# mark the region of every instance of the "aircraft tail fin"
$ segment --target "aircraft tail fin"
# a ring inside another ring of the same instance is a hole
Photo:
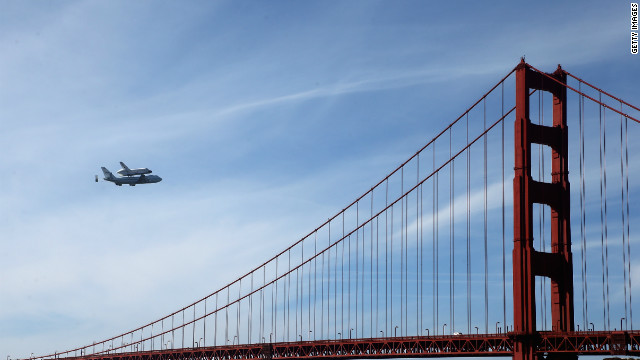
[[[104,167],[101,167],[101,168],[103,172],[105,177],[103,178],[106,180],[114,180],[115,178],[115,177],[109,170]]]
[[[125,170],[129,171],[130,169],[122,162],[120,162],[120,164],[124,170]]]

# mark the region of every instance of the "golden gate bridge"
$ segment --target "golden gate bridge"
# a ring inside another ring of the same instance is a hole
[[[558,67],[553,73],[544,73],[522,60],[518,65],[428,143],[355,200],[294,244],[217,291],[153,322],[98,342],[30,359],[208,359],[360,358],[510,356],[518,360],[538,357],[575,359],[579,355],[640,354],[640,332],[633,327],[631,228],[637,208],[630,199],[630,180],[637,165],[633,156],[640,109]]]

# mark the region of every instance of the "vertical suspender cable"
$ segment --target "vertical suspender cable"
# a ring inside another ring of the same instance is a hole
[[[374,327],[373,320],[374,318],[373,313],[374,309],[373,308],[373,264],[374,260],[373,253],[373,189],[371,189],[370,219],[371,222],[369,223],[370,233],[370,278],[370,315],[369,313],[370,321],[370,337],[373,338],[374,336],[374,328],[377,327],[377,322]]]
[[[320,336],[321,340],[324,336],[324,325],[325,321],[324,308],[324,286],[325,278],[324,280],[325,270],[325,254],[326,253],[322,252],[321,261],[321,274],[320,272],[321,280],[321,304],[320,325],[321,323],[320,330]]]
[[[285,324],[282,325],[284,330],[286,324],[286,340],[290,342],[290,316],[291,282],[291,273],[290,275],[291,267],[291,251],[289,250],[287,251],[288,257],[288,269],[286,277],[288,282],[284,283],[285,289],[285,295],[287,300],[286,303],[287,305],[286,312],[283,311],[284,315],[284,320]]]
[[[434,334],[438,335],[437,334],[438,325],[437,318],[437,285],[436,281],[437,267],[436,268],[437,260],[436,252],[437,236],[436,231],[437,218],[436,220],[437,208],[436,202],[437,172],[435,178],[433,181],[432,202],[432,295],[433,299],[432,304],[432,314]],[[434,172],[436,168],[435,161],[435,142],[433,145],[433,166]]]
[[[359,202],[356,202],[356,215],[357,213],[356,220],[356,256],[355,276],[356,280],[355,287],[355,324],[354,329],[355,327],[356,339],[358,332],[358,305],[359,299],[358,295],[359,285],[359,273],[358,275],[359,267],[359,229],[358,231],[359,225]]]
[[[547,296],[547,277],[542,277],[543,289],[543,300],[542,304],[544,309],[543,311],[544,325],[544,329],[547,330],[548,317]],[[541,205],[540,207],[542,212],[541,221],[542,222],[541,227],[542,231],[541,235],[542,251],[546,253],[546,207]],[[545,162],[544,149],[542,145],[539,145],[541,152],[541,181],[545,183]],[[542,91],[540,91],[540,126],[544,125],[544,95]]]
[[[317,309],[316,311],[317,297],[317,259],[318,261],[317,254],[317,231],[315,231],[314,234],[314,251],[313,255],[315,259],[314,260],[314,296],[313,307],[313,333],[314,339],[315,341],[317,334],[316,321],[316,317]]]
[[[344,274],[345,244],[345,226],[344,211],[342,214],[342,223],[343,227],[342,236],[342,250],[341,283],[341,333],[344,337],[345,330],[344,325],[344,283],[345,282],[344,278]]]
[[[488,320],[488,242],[487,219],[487,136],[486,132],[483,136],[484,152],[484,266],[484,287],[485,303],[484,301],[485,309],[485,333],[489,333]],[[486,130],[486,97],[483,101],[483,116],[484,126],[483,130],[487,131]]]
[[[303,314],[304,304],[303,305],[304,297],[304,264],[300,269],[300,334],[304,334],[303,318]],[[301,259],[300,263],[303,264],[304,262],[304,241],[302,241],[301,244]]]
[[[207,318],[204,318],[203,321],[203,346],[206,346],[206,324]],[[205,298],[204,305],[204,313],[207,314],[207,298]],[[164,336],[162,341],[164,342]]]
[[[229,320],[228,311],[229,307],[228,305],[230,302],[230,286],[228,286],[227,289],[227,300],[225,308],[225,344],[228,344],[229,334]],[[183,328],[183,348],[184,346],[184,326]],[[183,325],[184,323],[184,309],[183,311]]]
[[[420,306],[421,302],[420,293],[420,283],[422,275],[420,271],[421,262],[420,229],[420,220],[421,214],[419,204],[420,197],[421,185],[419,185],[420,177],[420,153],[418,153],[417,156],[416,184],[418,187],[416,190],[416,315],[416,334],[417,336],[421,335],[421,317]]]
[[[449,322],[451,331],[454,331],[454,319],[455,315],[454,300],[454,288],[453,281],[454,267],[453,263],[454,257],[454,225],[453,221],[454,213],[454,195],[453,191],[454,177],[454,161],[452,160],[450,167],[450,182],[449,187],[450,193],[449,202],[450,200],[449,210],[450,233],[449,260],[449,288],[450,302],[449,306],[450,314],[450,318]],[[449,155],[452,159],[452,138],[451,127],[449,130]]]
[[[466,245],[466,257],[467,301],[467,333],[471,333],[471,271],[470,267],[471,263],[470,244],[470,176],[471,152],[469,147],[467,150],[467,168],[466,175],[467,177],[466,182],[467,190],[466,194],[467,198],[466,227],[467,232]],[[466,144],[469,145],[469,129],[468,112],[466,118]]]
[[[389,270],[388,265],[388,258],[389,253],[388,249],[389,245],[388,236],[388,199],[388,177],[385,182],[385,210],[385,228],[385,330],[388,338],[390,337],[389,324],[389,315],[388,286],[389,282],[388,277]]]
[[[327,255],[327,338],[329,338],[331,333],[330,328],[330,306],[331,274],[331,266],[330,262],[331,256],[331,248],[328,248]],[[328,227],[328,244],[331,245],[331,222],[329,222]]]
[[[504,111],[504,80],[501,84],[501,114],[503,119],[501,122],[501,155],[502,153],[501,159],[502,161],[501,166],[502,172],[501,176],[502,190],[502,273],[503,277],[502,281],[503,289],[503,324],[506,332],[507,327],[506,316],[506,273],[505,238],[505,180],[504,182],[505,174],[505,152]]]
[[[216,292],[216,300],[215,305],[216,311],[214,317],[214,346],[218,345],[217,344],[217,318],[219,309],[218,306],[218,293],[220,292]],[[174,338],[173,329],[172,332],[172,347],[174,347]],[[174,328],[173,323],[173,315],[172,318],[172,328]]]
[[[604,186],[604,221],[605,253],[606,279],[607,305],[607,311],[608,329],[610,329],[610,307],[609,284],[609,277],[608,254],[608,219],[607,214],[608,208],[607,203],[607,184],[606,161],[606,108],[603,108],[603,158]],[[601,101],[601,94],[600,99]]]
[[[376,216],[376,258],[375,256],[376,264],[376,298],[375,317],[375,321],[376,327],[375,325],[376,337],[377,335],[377,328],[378,330],[380,325],[379,318],[380,309],[379,302],[379,272],[380,266],[379,261],[380,263],[379,250],[379,216]]]
[[[408,264],[408,207],[409,196],[408,194],[403,198],[405,199],[404,204],[405,208],[404,213],[404,246],[405,250],[404,255],[404,302],[404,315],[405,313],[404,322],[404,331],[403,335],[408,335],[407,331],[408,321]]]
[[[588,324],[587,305],[586,267],[586,256],[585,209],[585,199],[584,156],[584,131],[583,110],[584,98],[581,94],[579,97],[578,107],[579,135],[579,159],[580,193],[580,218],[581,224],[580,228],[581,240],[581,265],[582,287],[582,301],[583,323],[583,328],[587,329]],[[581,93],[581,83],[579,83],[579,90]]]
[[[435,265],[436,269],[435,274],[436,280],[435,284],[436,288],[435,294],[436,300],[436,323],[439,328],[439,172],[436,172],[436,193],[435,197],[436,205],[436,223],[435,228],[436,228],[435,251]],[[436,327],[436,335],[438,329]]]
[[[600,105],[599,110],[599,136],[600,164],[600,203],[601,207],[600,211],[601,227],[601,254],[602,276],[602,289],[603,311],[603,325],[607,331],[609,329],[607,319],[606,303],[605,280],[605,266],[604,233],[604,210],[603,187],[603,140],[602,131],[603,127],[602,122],[602,105]]]
[[[237,316],[236,331],[236,335],[238,339],[238,345],[240,342],[240,325],[241,321],[240,314],[240,304],[241,304],[240,300],[238,300],[237,305]],[[238,291],[238,299],[242,298],[241,297],[241,293],[242,277],[239,282]],[[195,304],[194,306],[194,318],[195,316]],[[194,332],[194,336],[195,338],[195,334]]]
[[[393,255],[394,221],[394,207],[392,204],[391,209],[390,240],[390,320],[392,328],[395,320],[393,315],[394,311],[394,303],[393,299],[394,295],[393,288],[394,281],[393,274]],[[395,337],[395,330],[394,335]]]
[[[248,338],[248,343],[251,344],[251,337],[253,329],[253,313],[252,315],[253,309],[253,296],[252,294],[249,298],[249,315],[247,325],[248,335],[247,340]],[[250,293],[253,294],[253,289],[254,273],[252,270],[251,274],[250,285]],[[205,302],[205,314],[206,312],[206,300]],[[297,325],[297,320],[296,322],[296,327]]]
[[[338,247],[340,244],[344,245],[344,234],[339,242],[341,243],[336,245],[334,251],[335,251],[334,274],[334,338],[337,338],[337,332],[338,328],[337,323],[337,304],[338,282]],[[343,226],[344,229],[344,223]]]
[[[418,274],[416,278],[416,313],[419,319],[416,323],[416,329],[417,327],[416,335],[422,334],[422,284],[423,280],[422,267],[422,185],[420,185],[417,190],[416,197],[416,246],[417,250],[416,255],[416,273]],[[418,166],[416,179],[416,183],[420,183],[420,153],[418,153]]]
[[[621,205],[622,231],[622,248],[623,270],[624,306],[624,314],[625,322],[628,317],[627,294],[626,250],[625,244],[626,240],[626,223],[624,207],[625,194],[624,193],[624,151],[623,144],[624,146],[623,135],[623,118],[621,114],[620,119],[620,166],[621,200]],[[622,103],[620,103],[621,109],[622,111]],[[621,326],[621,332],[623,329]]]
[[[629,199],[629,178],[628,155],[628,118],[625,117],[625,177],[626,199],[627,235],[627,246],[628,272],[629,276],[628,280],[629,292],[629,313],[631,329],[633,329],[633,318],[632,313],[633,305],[632,307],[631,266],[630,236]]]
[[[403,186],[404,184],[404,166],[401,169],[401,185],[400,189],[401,199],[400,207],[401,211],[400,222],[401,226],[400,227],[400,246],[401,250],[400,255],[400,325],[401,335],[403,334],[404,328],[403,303],[404,305],[404,286],[405,288],[404,279],[404,205],[406,198],[401,194],[404,194]]]
[[[347,274],[348,278],[347,305],[347,327],[346,331],[350,331],[349,330],[351,326],[351,304],[352,306],[351,299],[351,235],[349,235],[348,238],[348,269]],[[345,333],[343,333],[343,336],[345,336]]]
[[[360,324],[361,322],[360,332],[361,336],[364,336],[364,310],[365,306],[364,291],[365,285],[364,281],[365,257],[365,228],[363,225],[362,232],[363,232],[362,237],[362,257],[361,262],[362,266],[361,279],[361,287],[360,289],[362,302],[361,309]],[[356,339],[358,333],[356,330]]]

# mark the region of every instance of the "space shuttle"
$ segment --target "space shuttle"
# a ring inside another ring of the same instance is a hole
[[[122,169],[118,170],[117,173],[122,176],[131,176],[149,174],[153,172],[147,168],[141,168],[131,169],[128,167],[122,162],[120,162]]]

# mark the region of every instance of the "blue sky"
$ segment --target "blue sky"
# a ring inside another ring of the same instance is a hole
[[[577,1],[536,3],[451,1],[267,1],[69,1],[33,2],[0,0],[0,171],[1,256],[0,287],[0,356],[22,357],[69,348],[113,335],[155,319],[213,291],[297,240],[356,198],[426,143],[526,56],[527,63],[551,72],[559,64],[571,72],[637,105],[639,97],[640,57],[629,54],[629,1]],[[102,166],[117,171],[122,160],[132,167],[148,167],[164,179],[160,184],[122,188],[92,180]]]

